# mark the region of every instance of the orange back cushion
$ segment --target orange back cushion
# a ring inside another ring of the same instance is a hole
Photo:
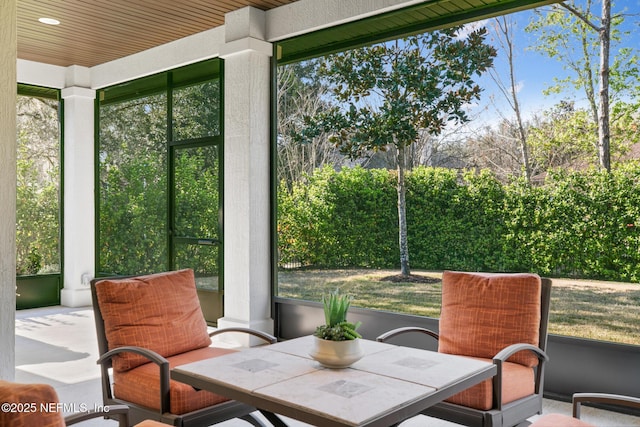
[[[161,273],[132,278],[102,280],[96,283],[96,293],[99,305],[104,321],[105,330],[109,349],[125,346],[137,346],[152,350],[166,357],[192,350],[209,346],[211,342],[198,299],[193,270],[186,269],[178,271]],[[149,361],[145,357],[131,353],[122,353],[113,358],[113,368],[118,371],[126,371]]]
[[[2,411],[0,411],[0,426],[23,427],[65,427],[65,422],[62,413],[63,408],[56,405],[59,402],[58,397],[53,387],[47,384],[22,384],[5,381],[0,380],[0,401],[3,405]]]
[[[492,358],[506,346],[517,343],[526,343],[538,346],[539,340],[541,281],[539,275],[523,273],[506,274],[474,273],[444,271],[442,283],[442,310],[439,325],[440,336],[439,343],[439,352],[485,358]],[[537,358],[529,352],[519,352],[508,360],[530,367],[536,366]]]

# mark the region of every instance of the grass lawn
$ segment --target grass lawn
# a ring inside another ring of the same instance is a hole
[[[363,307],[439,318],[441,293],[441,272],[412,271],[413,275],[420,276],[426,280],[410,282],[380,280],[383,278],[397,275],[399,271],[365,270],[290,270],[279,272],[278,296],[296,298],[320,302],[321,295],[339,288],[344,292],[352,294],[354,298],[353,305]],[[554,334],[640,345],[640,284],[635,284],[567,279],[553,279],[549,332]]]

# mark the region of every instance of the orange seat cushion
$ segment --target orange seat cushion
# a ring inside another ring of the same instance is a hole
[[[591,424],[569,416],[560,414],[547,414],[535,420],[529,427],[596,427]]]
[[[65,423],[62,413],[62,408],[58,408],[55,404],[59,402],[58,397],[53,387],[47,384],[22,384],[5,381],[0,380],[0,401],[3,405],[3,409],[0,412],[0,426],[23,427],[64,427]],[[46,405],[41,408],[41,403]]]
[[[181,270],[123,279],[105,279],[96,283],[96,293],[101,313],[104,320],[105,332],[110,350],[122,346],[137,346],[152,350],[165,357],[209,346],[211,341],[197,295],[193,270]],[[115,371],[126,371],[148,362],[145,357],[132,353],[123,353],[113,357],[113,367]]]
[[[486,273],[475,273],[444,271],[442,282],[442,305],[439,326],[439,352],[491,359],[500,351],[509,345],[517,343],[526,343],[538,346],[539,336],[541,293],[541,280],[538,275],[523,273],[506,274]],[[538,364],[538,358],[529,352],[519,352],[508,360],[532,367]]]
[[[160,393],[159,367],[153,363],[148,363],[124,372],[113,371],[113,388],[115,397],[150,408],[161,410]],[[192,386],[170,379],[170,412],[174,414],[183,414],[229,400],[228,398],[203,390],[196,390]],[[221,348],[205,347],[168,358],[170,369],[188,363],[219,356],[233,352],[234,350]]]
[[[504,362],[502,372],[503,376],[502,389],[502,405],[533,394],[535,390],[535,386],[534,369],[517,363]],[[448,402],[482,410],[488,410],[494,407],[493,403],[493,384],[492,379],[488,379],[466,390],[457,394],[446,400]],[[488,359],[473,358],[490,362],[492,361]]]
[[[136,424],[135,427],[166,427],[167,425],[163,423],[151,420],[145,420],[140,423]]]

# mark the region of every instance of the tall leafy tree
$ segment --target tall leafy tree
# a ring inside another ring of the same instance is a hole
[[[423,131],[435,136],[443,132],[449,123],[461,123],[468,120],[465,108],[470,102],[479,99],[482,88],[473,80],[492,66],[497,51],[485,42],[487,33],[485,27],[469,31],[462,27],[456,27],[352,50],[328,56],[318,72],[329,84],[338,103],[332,108],[315,116],[305,116],[306,128],[297,136],[301,140],[308,140],[323,132],[331,132],[330,140],[345,154],[353,159],[367,157],[373,152],[384,151],[393,146],[397,154],[397,183],[400,257],[401,274],[410,275],[406,217],[405,186],[406,148],[415,142]]]
[[[624,19],[624,13],[612,13],[612,0],[601,0],[600,9],[593,0],[560,2],[545,13],[545,9],[538,10],[538,18],[526,28],[539,35],[539,42],[534,48],[562,62],[571,74],[563,79],[556,79],[556,84],[549,89],[555,93],[569,85],[584,92],[593,122],[597,124],[597,137],[594,144],[597,150],[600,168],[611,171],[611,104],[619,94],[637,86],[638,60],[637,52],[630,48],[622,48],[611,58],[611,43],[618,45],[623,38],[630,37],[630,33],[625,33],[620,29]]]
[[[278,182],[286,185],[287,190],[291,190],[295,182],[301,181],[303,177],[312,175],[315,169],[327,164],[341,165],[344,161],[344,157],[338,151],[327,139],[326,134],[321,134],[303,144],[297,143],[292,137],[304,124],[302,119],[306,116],[314,116],[327,107],[327,89],[317,77],[318,60],[312,60],[278,66],[277,110],[278,119],[277,155],[278,165]]]
[[[587,135],[594,135],[596,124],[590,118],[588,109],[576,109],[573,101],[562,101],[539,114],[534,115],[529,122],[528,133],[528,140],[531,151],[531,157],[539,167],[539,171],[561,168],[580,170],[597,162],[597,157],[590,139],[583,137]]]
[[[496,84],[499,91],[507,102],[514,115],[512,120],[503,119],[498,127],[497,138],[505,141],[495,148],[508,154],[511,141],[517,141],[519,148],[519,165],[527,182],[531,182],[533,172],[530,157],[530,150],[528,144],[526,127],[518,94],[518,82],[516,78],[516,69],[515,65],[516,47],[514,34],[515,30],[515,20],[509,16],[501,16],[493,20],[495,39],[500,49],[504,54],[503,58],[506,64],[507,76],[503,76],[495,67],[490,71],[490,75]],[[500,145],[507,146],[505,151]]]
[[[58,100],[26,96],[17,96],[17,181],[16,230],[16,274],[21,275],[58,272],[60,267],[59,237],[60,229],[59,206],[60,158]]]
[[[593,147],[593,136],[597,133],[596,126],[586,109],[577,109],[573,101],[563,100],[549,108],[534,114],[529,118],[520,122],[516,119],[503,119],[495,125],[478,130],[473,136],[467,139],[467,146],[469,150],[469,161],[466,166],[481,169],[489,169],[504,183],[509,182],[515,176],[520,175],[523,169],[522,156],[523,146],[521,136],[525,137],[530,173],[522,176],[527,183],[538,182],[543,179],[546,171],[559,168],[581,170],[597,163],[597,154]],[[628,140],[633,141],[639,139],[633,133],[633,122],[623,121],[618,123],[627,125]],[[623,149],[612,152],[621,157],[627,153]],[[620,134],[616,126],[614,133]]]

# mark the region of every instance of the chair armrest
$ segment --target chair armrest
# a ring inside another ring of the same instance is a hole
[[[167,364],[169,367],[169,361],[154,351],[147,348],[132,346],[121,346],[108,351],[99,358],[97,363],[100,365],[110,359],[117,354],[122,353],[135,353],[145,357],[151,362],[155,363],[156,365],[160,365]]]
[[[579,419],[581,406],[582,403],[598,403],[636,408],[640,408],[640,398],[622,395],[599,393],[575,393],[573,396],[573,417]]]
[[[530,344],[520,343],[516,343],[508,346],[503,349],[493,357],[494,362],[498,361],[503,362],[516,353],[521,351],[528,350],[534,353],[539,360],[542,361],[547,362],[549,359],[548,355],[542,350],[538,347]]]
[[[548,355],[540,348],[531,344],[523,343],[518,343],[507,346],[494,356],[493,361],[497,368],[497,372],[493,379],[493,391],[495,406],[496,404],[498,410],[502,410],[502,393],[503,363],[511,356],[521,351],[531,351],[538,358],[539,362],[535,380],[535,393],[542,393],[543,385],[543,379],[544,365],[549,359]]]
[[[385,342],[389,339],[402,334],[412,332],[422,333],[432,337],[438,340],[439,336],[437,333],[425,328],[415,327],[402,327],[400,328],[394,329],[383,334],[377,337],[376,340],[379,342]]]
[[[65,417],[65,425],[68,426],[81,422],[95,418],[116,415],[118,415],[119,427],[128,427],[128,414],[129,408],[125,405],[112,405],[110,406],[106,406],[98,410],[94,410],[75,414]]]
[[[229,327],[227,328],[218,329],[209,333],[210,337],[224,333],[231,332],[237,332],[246,333],[252,335],[261,339],[269,343],[269,344],[273,344],[277,342],[277,338],[267,333],[253,329],[248,328],[236,327]]]
[[[159,370],[161,413],[170,412],[170,368],[168,360],[156,352],[145,348],[134,346],[124,346],[115,348],[101,355],[97,362],[99,364],[103,365],[106,361],[111,359],[115,355],[126,352],[132,352],[143,356],[152,362],[159,366]],[[103,377],[103,382],[107,380]]]

